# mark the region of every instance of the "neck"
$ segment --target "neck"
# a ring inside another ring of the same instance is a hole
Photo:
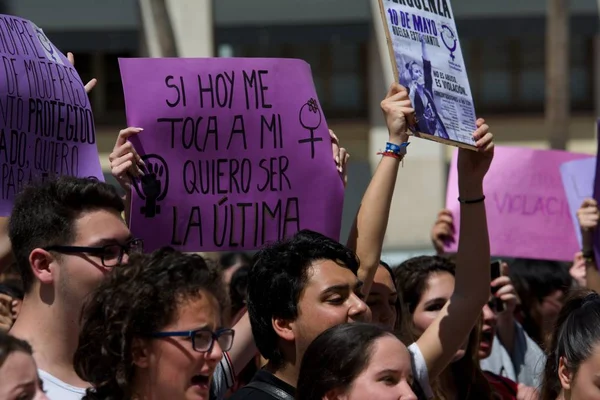
[[[44,302],[33,292],[25,296],[19,315],[10,331],[11,335],[27,341],[32,347],[34,351],[33,355],[38,368],[43,370],[70,385],[81,387],[89,386],[76,375],[73,365],[73,357],[78,344],[79,322],[80,311],[73,308],[73,306],[67,307],[58,300],[51,303]]]
[[[299,371],[299,365],[298,367],[292,363],[286,363],[282,366],[278,368],[274,368],[269,362],[264,369],[270,372],[275,376],[286,383],[296,388],[298,379]]]

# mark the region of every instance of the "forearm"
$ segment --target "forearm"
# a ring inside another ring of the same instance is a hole
[[[131,195],[132,192],[130,188],[129,190],[126,190],[126,194],[123,196],[124,206],[125,207],[124,212],[124,217],[125,221],[128,226],[130,225],[131,207],[132,196]]]
[[[8,233],[8,229],[9,217],[0,217],[0,273],[6,270],[14,261],[14,257],[12,252],[12,248],[10,240]]]
[[[360,268],[358,272],[358,277],[363,283],[363,294],[368,295],[377,269],[380,261],[383,243],[388,222],[393,194],[399,168],[400,160],[392,157],[383,157],[380,162],[363,197],[362,202],[356,217],[351,234],[348,241],[348,246],[356,252],[360,260]]]
[[[485,205],[483,201],[478,203],[468,204],[461,203],[460,216],[460,231],[456,264],[456,281],[454,295],[471,299],[474,316],[478,316],[481,309],[489,297],[490,277],[490,248]],[[459,191],[461,200],[476,200],[483,197],[483,188],[480,182],[475,184],[467,182],[459,183]]]

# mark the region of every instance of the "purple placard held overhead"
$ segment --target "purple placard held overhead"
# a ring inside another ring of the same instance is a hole
[[[559,151],[497,146],[491,167],[484,180],[484,187],[491,252],[492,256],[528,258],[564,261],[572,261],[574,255],[579,249],[570,214],[569,207],[563,186],[559,166],[569,161],[589,158],[589,155]],[[446,207],[452,211],[457,234],[460,228],[460,206],[458,202],[457,152],[452,161],[448,183]],[[448,246],[446,250],[452,252],[456,251],[458,242]]]
[[[596,166],[594,184],[593,194],[593,198],[600,204],[600,170],[599,172],[600,165],[597,161]],[[594,234],[594,249],[596,257],[596,260],[600,260],[600,230],[596,228],[596,232]],[[600,119],[598,118],[596,126],[596,135],[598,143],[597,149],[597,153],[596,158],[598,158],[598,151],[600,151]]]
[[[133,141],[148,170],[145,176],[134,185],[130,225],[134,234],[144,240],[148,249],[169,245],[184,251],[215,251],[256,249],[268,242],[287,237],[302,229],[311,229],[338,240],[340,231],[343,200],[343,184],[332,158],[331,142],[326,122],[316,95],[309,65],[303,61],[287,59],[119,59],[125,96],[128,125],[145,128]]]
[[[582,239],[581,232],[577,216],[577,212],[583,203],[584,199],[592,197],[594,184],[594,177],[596,169],[596,158],[587,158],[585,159],[572,161],[565,163],[560,166],[560,170],[564,189],[569,205],[570,212],[580,249],[582,245]]]
[[[94,122],[90,103],[79,75],[64,55],[50,42],[41,29],[31,22],[17,17],[0,14],[0,201],[0,216],[10,215],[15,195],[28,183],[34,180],[43,180],[62,175],[93,177],[104,181],[97,150]]]

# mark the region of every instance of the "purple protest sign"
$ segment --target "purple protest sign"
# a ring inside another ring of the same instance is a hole
[[[525,148],[496,147],[493,163],[484,181],[484,189],[486,196],[486,207],[492,256],[570,261],[579,249],[570,214],[568,202],[562,184],[559,166],[566,162],[574,160],[589,158],[589,155],[547,150],[537,150]],[[456,164],[458,152],[454,153],[448,183],[446,207],[452,211],[458,233],[460,222]],[[451,252],[456,251],[457,243],[445,249]]]
[[[594,177],[596,169],[596,158],[593,157],[584,159],[572,161],[565,163],[560,166],[560,171],[565,192],[569,206],[571,217],[580,249],[582,246],[582,238],[577,216],[577,212],[586,198],[591,198],[593,194],[594,181]]]
[[[600,174],[599,165],[600,163],[596,162],[595,176],[594,181],[593,197],[600,205]],[[594,251],[596,256],[596,260],[600,260],[600,230],[596,229],[594,236]],[[596,135],[598,143],[597,152],[596,158],[597,158],[600,150],[600,119],[598,118],[596,126]]]
[[[319,105],[308,64],[300,60],[280,59],[141,59],[119,59],[125,96],[128,125],[145,128],[132,142],[148,166],[146,176],[136,183],[132,203],[130,227],[135,235],[143,239],[148,249],[169,245],[184,251],[215,251],[256,249],[267,242],[287,237],[302,229],[310,229],[339,240],[343,199],[343,185],[332,157],[331,142],[324,116]]]
[[[55,176],[66,175],[96,178],[104,181],[97,149],[94,122],[90,104],[81,79],[66,57],[50,42],[41,29],[31,22],[14,16],[0,15],[0,147],[0,216],[6,216],[10,214],[15,196],[23,186],[35,180],[44,180]]]

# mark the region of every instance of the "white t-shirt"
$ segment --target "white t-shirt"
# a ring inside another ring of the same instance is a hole
[[[430,385],[427,366],[421,351],[416,343],[412,343],[408,348],[412,361],[412,365],[414,377],[423,391],[423,394],[429,399],[433,398],[433,391]]]
[[[80,400],[85,394],[87,388],[83,388],[72,386],[62,381],[50,374],[40,369],[38,371],[40,377],[43,382],[43,387],[49,400]]]
[[[69,385],[39,368],[38,372],[40,377],[43,382],[43,387],[49,400],[81,400],[86,392],[86,388],[81,388]],[[226,352],[213,373],[213,380],[211,390],[211,398],[222,400],[227,392],[235,383],[235,376],[230,358]]]

